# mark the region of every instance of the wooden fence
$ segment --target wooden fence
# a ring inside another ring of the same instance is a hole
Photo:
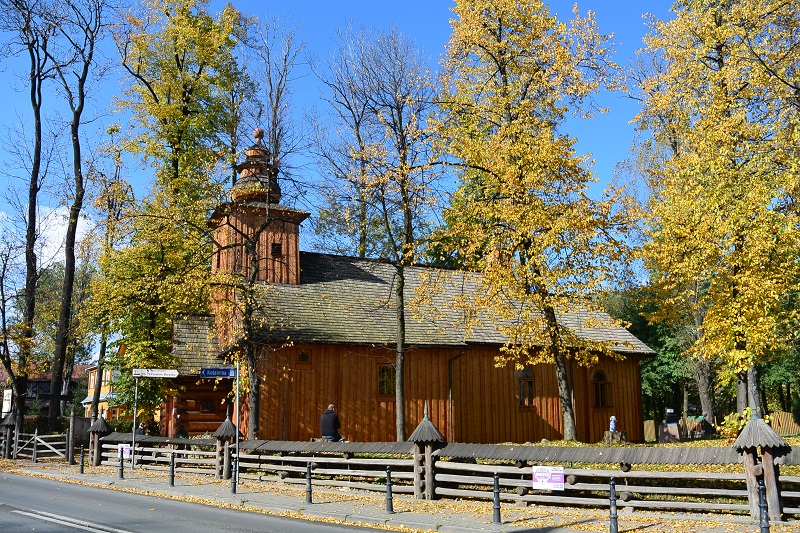
[[[432,464],[433,498],[493,499],[494,474],[498,473],[501,501],[531,504],[603,507],[609,506],[609,481],[614,478],[619,498],[617,506],[656,510],[711,511],[745,514],[750,510],[744,472],[737,455],[731,448],[671,448],[667,449],[614,447],[604,448],[449,444],[434,451]],[[312,485],[319,486],[385,492],[388,466],[391,470],[394,493],[419,494],[423,492],[416,484],[425,476],[414,476],[430,466],[414,461],[413,443],[332,443],[268,441],[241,441],[240,479],[300,486],[306,484],[306,465],[312,464]],[[213,450],[213,441],[188,439],[163,439],[164,444],[138,443],[135,458],[137,468],[167,471],[171,454],[176,454],[176,472],[219,475],[223,468]],[[558,464],[564,467],[565,483],[563,492],[534,490],[533,465]],[[800,477],[780,476],[784,515],[800,515]],[[129,434],[115,434],[103,440],[103,465],[118,466],[118,442],[130,442]],[[738,473],[709,473],[708,464],[737,465]],[[792,454],[783,458],[784,464],[796,464],[800,458]],[[595,463],[593,468],[582,468],[578,463]],[[625,461],[625,456],[639,462],[631,465]],[[693,471],[686,471],[688,464],[695,464]],[[658,469],[647,466],[659,462]]]
[[[27,459],[35,462],[39,460],[56,459],[67,459],[67,434],[50,435],[26,434],[20,433],[14,455],[14,459]]]

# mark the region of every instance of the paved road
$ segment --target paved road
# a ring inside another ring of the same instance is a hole
[[[236,511],[165,499],[10,474],[3,474],[0,484],[0,533],[61,533],[73,531],[86,531],[100,533],[188,533],[236,531],[242,533],[286,533],[336,533],[357,531],[378,531],[351,527],[309,522],[248,512]]]

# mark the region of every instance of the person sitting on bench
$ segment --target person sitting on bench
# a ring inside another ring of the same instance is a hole
[[[323,439],[335,442],[342,440],[342,437],[339,433],[340,421],[334,404],[330,404],[327,409],[322,413],[320,421],[321,433]]]

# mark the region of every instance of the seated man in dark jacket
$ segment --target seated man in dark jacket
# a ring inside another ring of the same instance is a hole
[[[322,413],[320,421],[321,431],[322,438],[331,440],[331,441],[336,442],[342,440],[342,436],[339,434],[340,422],[338,415],[336,412],[334,404],[330,404],[327,409]]]

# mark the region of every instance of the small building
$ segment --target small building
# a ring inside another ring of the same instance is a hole
[[[166,399],[160,414],[160,431],[163,436],[175,437],[181,434],[192,436],[212,435],[224,420],[234,401],[232,392],[234,380],[229,378],[217,379],[202,378],[201,374],[202,368],[215,368],[227,366],[219,357],[218,342],[214,333],[214,317],[187,317],[174,320],[173,331],[173,354],[180,360],[179,377],[174,380],[179,393]]]
[[[27,412],[30,413],[32,409],[37,408],[46,413],[49,408],[51,398],[52,372],[43,370],[30,373],[27,380],[27,390],[25,402]],[[76,394],[81,394],[82,388],[78,389],[79,383],[86,374],[91,365],[73,365],[72,373],[67,387],[62,391],[61,400],[69,403],[73,401]],[[3,417],[7,416],[13,408],[13,390],[10,384],[10,379],[4,367],[0,366],[0,382],[4,387],[2,413]]]
[[[236,168],[242,176],[231,189],[231,201],[219,206],[210,219],[217,246],[211,260],[213,275],[237,274],[246,279],[252,270],[244,246],[255,244],[257,255],[252,307],[257,328],[249,339],[242,336],[240,300],[235,286],[219,284],[211,298],[217,323],[206,317],[191,317],[174,322],[176,352],[193,345],[195,353],[214,359],[252,342],[257,355],[260,386],[259,439],[304,440],[319,436],[319,415],[330,402],[336,404],[342,419],[341,433],[350,441],[395,441],[395,371],[396,317],[393,295],[397,284],[395,267],[383,261],[304,252],[299,251],[299,226],[309,214],[281,205],[276,171],[269,163],[269,154],[259,140],[246,151],[246,161]],[[518,369],[511,365],[497,367],[494,362],[505,339],[491,323],[467,331],[459,326],[458,314],[447,305],[448,298],[474,290],[467,273],[421,266],[406,267],[406,299],[411,302],[422,283],[440,283],[438,316],[408,313],[405,364],[405,426],[412,429],[422,420],[425,401],[429,403],[429,417],[449,441],[483,443],[559,440],[563,433],[554,365],[544,364]],[[643,441],[640,361],[654,352],[622,327],[591,326],[609,321],[604,313],[575,313],[559,317],[560,322],[586,338],[610,343],[621,358],[600,357],[593,367],[569,366],[569,377],[579,441],[600,441],[612,415],[616,417],[618,429],[626,431],[630,440]],[[220,341],[207,341],[218,334]]]
[[[220,367],[220,361],[208,347],[216,344],[216,340],[203,337],[197,333],[208,334],[210,317],[193,317],[186,320],[176,320],[184,326],[180,329],[181,338],[176,340],[174,353],[181,362],[178,368],[179,377],[171,380],[179,394],[166,398],[155,418],[159,425],[160,436],[174,437],[184,432],[190,436],[197,436],[213,433],[225,419],[227,407],[230,402],[231,380],[225,381],[200,378],[200,372],[203,367]],[[98,415],[109,421],[132,419],[132,414],[128,409],[128,405],[116,403],[115,379],[120,371],[106,367],[99,378],[98,365],[88,368],[88,386],[87,395],[82,402],[86,418],[91,416],[91,404],[97,379],[101,379]],[[119,353],[124,353],[125,347],[121,345]]]

